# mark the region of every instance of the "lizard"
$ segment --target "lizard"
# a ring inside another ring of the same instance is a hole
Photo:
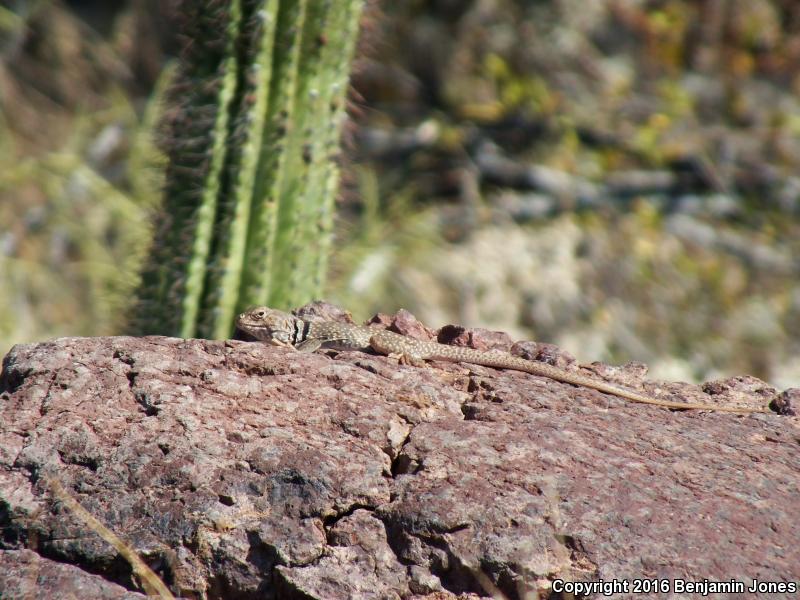
[[[236,320],[236,327],[257,340],[302,352],[313,352],[321,348],[340,350],[372,351],[398,359],[401,364],[424,366],[426,360],[439,360],[453,362],[465,362],[489,367],[515,370],[614,395],[629,401],[680,410],[692,409],[742,413],[770,412],[764,409],[730,407],[707,404],[675,402],[657,399],[542,362],[529,360],[496,350],[487,351],[420,340],[385,330],[333,321],[315,321],[305,320],[283,311],[260,306],[239,314]]]

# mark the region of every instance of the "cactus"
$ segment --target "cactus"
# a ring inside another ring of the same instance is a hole
[[[269,305],[284,307],[310,300],[321,285],[320,268],[329,247],[332,205],[338,181],[338,171],[335,160],[343,118],[347,76],[353,51],[361,5],[361,0],[318,0],[310,3],[304,25],[293,114],[293,128],[290,132],[288,160],[279,202],[277,238],[274,246],[275,262],[274,277],[268,299]]]
[[[240,53],[245,58],[239,62],[241,92],[237,96],[236,116],[232,120],[228,135],[229,157],[227,168],[228,184],[220,201],[216,225],[216,245],[210,260],[203,310],[199,320],[198,334],[203,337],[223,338],[228,335],[232,318],[237,306],[245,254],[253,194],[261,152],[272,70],[271,57],[275,32],[277,0],[273,0],[259,10],[251,13],[243,20],[239,38]]]
[[[240,292],[243,305],[267,304],[273,276],[274,248],[276,237],[278,205],[288,158],[288,133],[293,126],[293,115],[302,27],[305,17],[305,2],[283,3],[275,46],[275,76],[271,87],[264,143],[261,150],[260,168],[253,197],[253,216],[251,220],[246,257],[248,268],[244,274]]]
[[[320,294],[330,245],[333,204],[338,184],[338,170],[335,161],[344,114],[345,94],[363,0],[184,0],[186,46],[173,89],[166,137],[169,161],[163,206],[131,319],[133,332],[218,338],[230,336],[234,314],[249,305],[268,303],[280,309],[308,301]]]

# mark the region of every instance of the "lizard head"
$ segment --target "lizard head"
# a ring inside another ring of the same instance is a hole
[[[280,346],[291,346],[299,319],[288,313],[262,306],[252,308],[238,315],[236,319],[236,328],[252,336],[261,341]]]

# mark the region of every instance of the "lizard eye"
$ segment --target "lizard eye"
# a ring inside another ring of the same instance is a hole
[[[257,311],[256,310],[255,316],[258,318],[263,318],[265,315],[266,314],[264,310],[262,309]]]

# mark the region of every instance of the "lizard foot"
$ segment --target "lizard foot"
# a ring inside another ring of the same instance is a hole
[[[297,351],[297,348],[287,341],[283,341],[275,339],[274,338],[271,342],[273,346],[274,345],[286,348],[288,348],[294,351]]]
[[[425,361],[410,354],[403,352],[399,352],[395,353],[391,353],[387,356],[397,359],[399,363],[405,365],[409,365],[417,367],[425,367],[426,365]]]

